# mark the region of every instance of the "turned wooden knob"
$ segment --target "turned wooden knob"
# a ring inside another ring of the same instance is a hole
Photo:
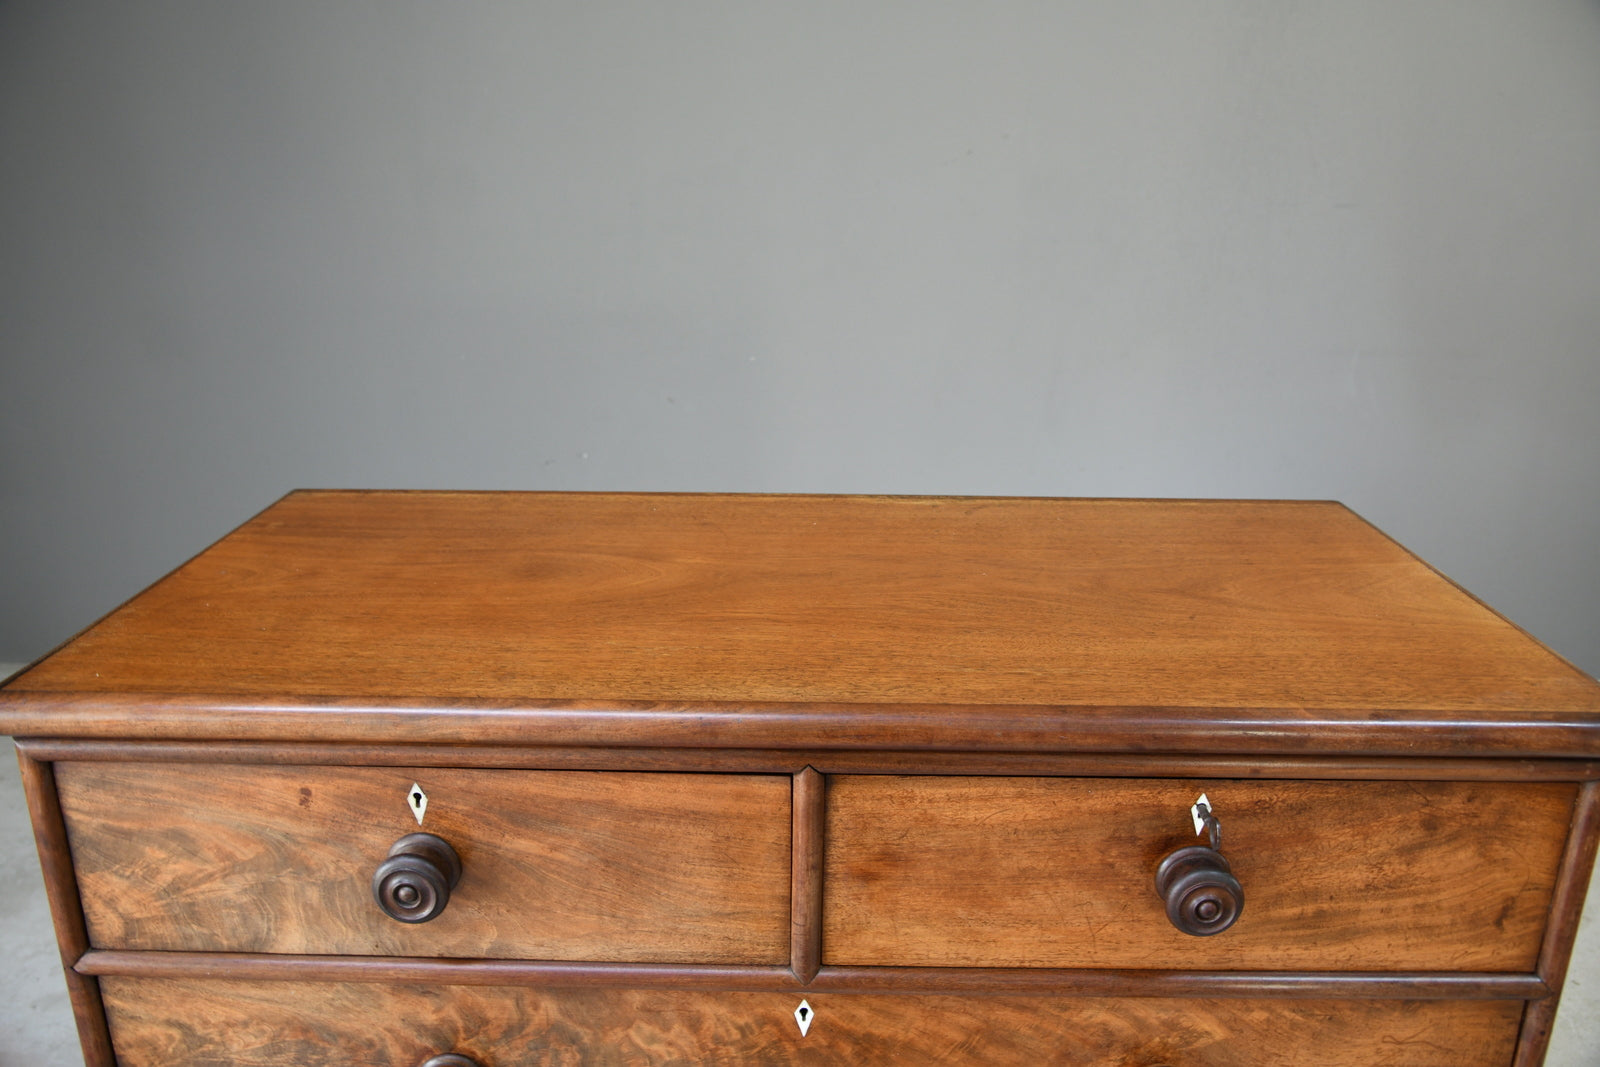
[[[1197,845],[1178,849],[1164,858],[1157,867],[1155,881],[1157,893],[1164,899],[1168,918],[1178,930],[1194,936],[1211,936],[1227,929],[1239,918],[1244,902],[1243,891],[1227,860],[1214,848]]]
[[[424,1062],[420,1067],[480,1067],[478,1062],[466,1056],[455,1053],[447,1053],[434,1056]]]
[[[449,900],[450,892],[459,882],[462,866],[457,853],[444,839],[432,834],[419,832],[406,835],[395,842],[373,876],[372,888],[374,897],[380,908],[390,917],[404,923],[422,923],[433,919],[443,912]],[[442,1060],[437,1065],[431,1059],[425,1067],[441,1067],[456,1061]]]

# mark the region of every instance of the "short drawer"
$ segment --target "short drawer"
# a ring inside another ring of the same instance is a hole
[[[1342,781],[1241,781],[843,776],[827,783],[823,961],[849,965],[1148,968],[1233,970],[1532,971],[1539,952],[1551,894],[1577,791],[1569,784]],[[1205,791],[1223,827],[1222,850],[1244,890],[1244,908],[1235,926],[1210,938],[1182,934],[1169,922],[1152,878],[1158,862],[1173,849],[1197,843],[1188,808]]]
[[[91,942],[101,948],[619,961],[775,963],[788,961],[790,780],[787,776],[514,771],[85,762],[57,764],[57,780]],[[385,915],[373,900],[372,876],[397,838],[422,830],[446,839],[461,857],[462,873],[443,913],[430,921],[407,925]],[[420,827],[406,799],[415,783],[428,799]]]
[[[980,1064],[986,1067],[1122,1064],[1131,1067],[1261,1067],[1312,1063],[1325,1067],[1508,1067],[1523,1005],[1521,1001],[1437,1001],[982,997],[807,994],[813,1022],[803,1037],[793,1016],[801,995],[581,989],[554,991],[493,987],[114,979],[101,982],[120,1067],[344,1067],[355,1063],[415,1067],[442,1053],[462,1054],[481,1067],[523,1067],[530,1064],[617,1067],[640,1064],[839,1064]]]

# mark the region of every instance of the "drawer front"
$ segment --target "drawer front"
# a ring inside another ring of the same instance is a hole
[[[1228,781],[848,776],[828,780],[823,960],[830,964],[1274,970],[1424,970],[1529,972],[1535,964],[1576,791],[1568,784]],[[1244,910],[1234,927],[1209,938],[1175,930],[1154,887],[1154,870],[1164,854],[1197,841],[1188,808],[1204,790],[1223,826],[1222,850],[1244,890]]]
[[[468,1056],[482,1067],[665,1064],[982,1064],[988,1067],[1084,1064],[1136,1067],[1241,1067],[1313,1063],[1327,1067],[1506,1067],[1510,1062],[1523,1003],[1515,1001],[1390,1001],[1204,1000],[917,996],[806,995],[816,1014],[805,1037],[793,1019],[800,995],[651,992],[605,989],[552,991],[477,987],[394,987],[371,984],[114,979],[101,980],[120,1067],[343,1067],[355,1063],[413,1067],[445,1051]]]
[[[790,778],[782,776],[154,764],[58,763],[57,779],[92,945],[103,948],[673,962],[781,963],[788,961]],[[420,829],[446,839],[459,854],[463,871],[443,913],[429,922],[407,925],[382,914],[371,895],[373,874],[395,840],[420,828],[406,800],[415,782],[428,798]]]

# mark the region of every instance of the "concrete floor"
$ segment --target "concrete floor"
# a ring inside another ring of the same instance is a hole
[[[76,1032],[68,1002],[12,745],[7,740],[0,748],[0,944],[8,947],[7,965],[0,968],[0,1064],[67,1065],[80,1062]],[[1600,1067],[1600,893],[1590,893],[1546,1067]],[[0,680],[10,674],[18,665],[0,665]]]

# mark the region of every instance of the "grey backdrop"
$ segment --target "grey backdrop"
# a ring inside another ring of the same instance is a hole
[[[1592,673],[1600,670],[1600,10],[1597,0],[914,2],[121,3],[3,1],[0,30],[0,661],[32,659],[292,486],[602,488],[1342,498]]]

